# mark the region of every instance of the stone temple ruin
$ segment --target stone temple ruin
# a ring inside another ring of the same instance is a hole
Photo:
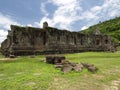
[[[44,22],[43,24],[43,28],[26,27],[22,27],[14,25],[11,25],[11,30],[8,31],[7,39],[4,40],[1,45],[2,54],[6,56],[13,55],[30,55],[45,54],[70,53],[76,53],[86,51],[113,51],[115,50],[113,41],[112,40],[110,36],[99,33],[98,30],[92,34],[83,34],[79,32],[72,32],[65,30],[60,30],[56,28],[50,27],[49,27],[47,22]]]

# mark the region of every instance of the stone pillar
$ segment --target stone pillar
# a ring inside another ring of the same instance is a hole
[[[48,27],[48,23],[46,22],[44,22],[43,25],[43,29],[46,29]]]

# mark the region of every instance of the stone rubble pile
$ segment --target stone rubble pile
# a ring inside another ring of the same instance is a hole
[[[63,73],[66,73],[72,71],[80,72],[85,68],[89,71],[93,73],[94,73],[99,69],[97,67],[92,64],[86,63],[80,63],[82,64],[71,62],[68,60],[66,60],[65,56],[58,56],[52,55],[54,56],[48,55],[50,56],[46,56],[46,63],[53,64],[54,64],[55,69],[56,68],[60,68]]]
[[[67,60],[64,61],[66,62],[61,63],[57,63],[53,66],[56,68],[60,68],[63,73],[67,73],[71,71],[81,72],[85,67],[88,71],[89,71],[93,73],[94,73],[99,69],[92,64],[85,63],[81,63],[81,64],[71,62]]]

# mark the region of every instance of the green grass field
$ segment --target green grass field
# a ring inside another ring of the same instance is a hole
[[[28,56],[18,57],[12,60],[8,60],[6,59],[2,56],[0,56],[0,90],[120,90],[120,52],[111,53],[109,52],[84,52],[86,53],[67,54],[65,54],[65,55],[67,59],[72,61],[73,62],[79,62],[77,63],[83,62],[87,62],[93,64],[100,69],[99,70],[97,73],[93,73],[95,74],[88,72],[85,68],[82,72],[78,72],[72,71],[68,73],[64,74],[59,70],[61,69],[55,69],[53,65],[47,64],[45,62],[41,62],[39,61],[45,59],[45,56],[43,55],[36,56],[35,58],[31,58]]]

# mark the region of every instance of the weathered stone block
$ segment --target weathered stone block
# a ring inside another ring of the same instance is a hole
[[[46,62],[51,64],[62,63],[63,60],[65,60],[65,56],[61,56],[49,55],[50,56],[46,56]]]
[[[11,58],[15,58],[15,55],[10,55],[9,57]]]
[[[94,66],[91,66],[87,68],[88,70],[89,71],[93,73],[95,73],[98,69],[98,68]]]
[[[73,68],[73,70],[78,71],[82,71],[83,69],[83,65],[81,64],[76,64]]]
[[[93,64],[85,63],[81,63],[83,66],[87,68],[90,67],[95,66]]]
[[[73,68],[71,65],[67,64],[65,65],[63,65],[62,69],[61,67],[61,71],[64,73],[67,73],[71,71]]]

